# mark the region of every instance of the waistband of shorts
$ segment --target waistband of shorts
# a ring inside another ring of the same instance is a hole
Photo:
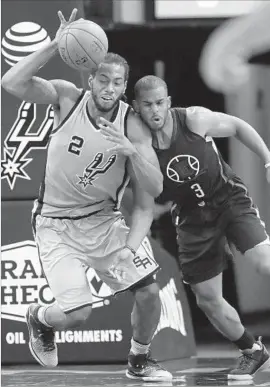
[[[67,219],[68,220],[78,220],[82,219],[87,218],[96,214],[103,211],[103,209],[100,209],[93,212],[78,216],[70,217],[66,216],[62,217],[47,216],[40,214],[38,214],[44,218],[56,219],[63,220]],[[37,214],[34,214],[34,218],[35,216]]]

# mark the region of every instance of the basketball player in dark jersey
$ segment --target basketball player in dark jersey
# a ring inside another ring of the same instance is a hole
[[[202,77],[207,85],[214,90],[220,92],[231,92],[235,90],[245,83],[249,78],[249,69],[248,60],[254,55],[260,54],[266,51],[270,50],[270,29],[269,25],[270,15],[270,2],[261,1],[261,6],[250,13],[250,14],[226,21],[211,34],[203,48],[200,60],[200,72]]]
[[[229,374],[229,379],[251,379],[256,371],[270,365],[269,355],[260,338],[256,341],[253,335],[245,330],[235,309],[225,301],[222,295],[222,272],[226,266],[226,239],[233,243],[255,267],[260,273],[270,275],[270,242],[257,210],[254,206],[245,186],[240,179],[223,160],[216,147],[212,137],[236,136],[241,141],[260,156],[264,163],[267,180],[270,184],[270,152],[258,133],[248,124],[239,118],[220,113],[214,113],[207,109],[198,107],[182,108],[171,108],[171,102],[167,92],[167,84],[161,79],[154,76],[145,76],[135,84],[135,95],[134,108],[150,129],[153,139],[153,145],[157,154],[164,177],[164,197],[174,202],[172,214],[177,233],[180,264],[184,282],[189,283],[196,296],[197,303],[211,322],[223,335],[236,344],[242,353],[239,363]]]
[[[33,210],[33,228],[43,269],[56,302],[49,306],[30,304],[26,316],[30,339],[29,346],[32,354],[42,366],[57,366],[58,360],[54,331],[78,326],[86,320],[90,314],[92,297],[87,278],[87,268],[93,268],[101,279],[111,288],[113,294],[130,289],[135,297],[132,319],[133,335],[127,373],[128,378],[150,381],[172,380],[172,375],[151,359],[149,348],[160,318],[160,307],[159,288],[153,276],[159,266],[143,242],[152,223],[154,198],[161,192],[163,179],[155,152],[152,147],[152,138],[148,130],[128,105],[120,100],[125,91],[129,69],[127,62],[118,54],[108,53],[89,80],[90,91],[79,90],[73,83],[62,80],[49,81],[35,76],[39,69],[57,53],[57,43],[63,29],[74,20],[76,13],[75,9],[67,23],[60,12],[61,25],[54,40],[12,67],[3,77],[2,85],[10,93],[26,101],[54,106],[54,127],[50,136],[44,179]],[[122,196],[130,179],[134,195],[133,211],[130,228],[127,227],[119,208]]]

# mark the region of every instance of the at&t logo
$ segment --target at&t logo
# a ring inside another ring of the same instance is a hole
[[[2,53],[6,63],[12,66],[19,61],[28,55],[38,50],[51,41],[50,37],[48,35],[47,31],[38,24],[33,22],[21,22],[14,25],[7,30],[2,40]]]

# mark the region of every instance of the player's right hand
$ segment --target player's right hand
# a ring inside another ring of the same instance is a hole
[[[61,23],[59,28],[57,32],[56,33],[54,40],[55,41],[58,43],[60,37],[66,27],[73,22],[76,18],[77,12],[78,11],[75,7],[72,12],[68,21],[65,18],[62,12],[60,11],[58,11],[58,15],[60,22]]]

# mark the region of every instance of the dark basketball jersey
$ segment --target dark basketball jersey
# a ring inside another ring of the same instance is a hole
[[[90,117],[87,104],[90,95],[89,91],[83,93],[62,123],[56,128],[52,130],[48,147],[47,159],[44,179],[41,185],[39,197],[34,206],[33,213],[49,217],[82,217],[108,206],[119,208],[120,202],[129,179],[127,174],[126,165],[127,158],[115,152],[113,148],[114,144],[103,137],[99,129]],[[129,105],[120,101],[111,120],[122,133],[126,133],[126,124]]]
[[[164,178],[164,184],[163,195],[166,200],[171,200],[183,207],[188,207],[197,205],[203,205],[205,200],[212,198],[214,194],[225,186],[235,176],[230,167],[223,160],[212,138],[208,136],[203,137],[190,131],[186,123],[186,109],[180,108],[172,108],[171,111],[173,119],[173,132],[171,146],[167,149],[155,149]]]

